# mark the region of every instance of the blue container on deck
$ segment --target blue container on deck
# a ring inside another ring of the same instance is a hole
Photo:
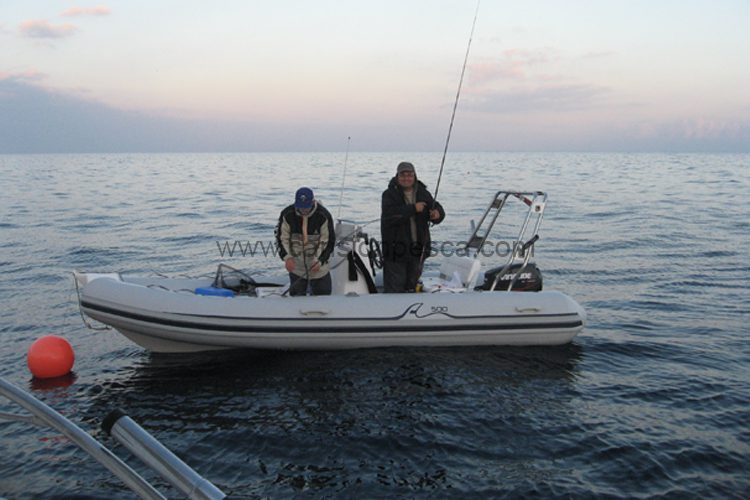
[[[230,290],[221,288],[209,287],[200,287],[195,289],[195,294],[198,295],[210,296],[227,297],[234,297],[234,292]]]

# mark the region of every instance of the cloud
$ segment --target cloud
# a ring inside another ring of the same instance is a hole
[[[46,79],[48,75],[35,70],[25,70],[27,71],[15,72],[6,72],[0,71],[0,81],[9,80],[19,82],[29,82],[40,81]]]
[[[53,24],[46,20],[39,19],[37,20],[28,20],[21,23],[19,29],[22,36],[33,38],[50,39],[58,39],[68,37],[73,35],[78,31],[78,27],[72,24],[67,23],[61,24]],[[105,6],[96,6],[94,7],[71,7],[61,13],[61,17],[103,16],[111,14],[110,8]]]
[[[508,90],[496,90],[474,93],[467,101],[467,108],[477,111],[496,113],[528,113],[556,111],[561,112],[578,111],[597,107],[601,102],[601,98],[611,93],[610,88],[586,84],[553,84],[539,86],[532,88],[519,88]]]
[[[0,80],[0,108],[4,109],[0,117],[0,153],[58,153],[81,152],[118,152],[172,150],[181,150],[185,146],[176,144],[182,137],[196,139],[178,120],[163,119],[142,113],[122,111],[92,100],[87,99],[65,92],[51,90],[36,84],[24,81],[17,77]]]
[[[500,79],[513,80],[520,80],[526,77],[525,67],[523,63],[516,61],[504,61],[500,63],[493,61],[482,61],[469,65],[469,74],[472,85],[480,85],[489,83]]]
[[[21,23],[19,29],[23,36],[34,38],[48,38],[55,39],[67,37],[72,35],[79,29],[73,25],[67,24],[54,25],[45,20],[29,20]]]
[[[69,8],[62,13],[61,14],[62,17],[97,16],[105,16],[111,14],[111,8],[104,6],[96,6],[94,7],[73,7]]]
[[[615,93],[611,88],[586,82],[581,82],[561,74],[555,74],[560,63],[569,62],[570,58],[561,54],[559,50],[547,47],[529,49],[523,48],[514,48],[501,51],[497,57],[480,61],[470,66],[470,77],[467,92],[466,106],[475,111],[502,114],[566,112],[573,112],[602,107],[607,97]],[[614,54],[610,52],[591,52],[577,58],[604,58]]]
[[[527,49],[514,48],[502,51],[499,57],[476,62],[468,66],[470,80],[472,85],[477,86],[485,85],[504,80],[523,80],[529,78],[535,68],[548,66],[559,61],[560,57],[556,50],[549,48]]]
[[[338,123],[331,117],[325,120],[263,122],[250,118],[242,120],[184,119],[144,112],[121,110],[75,93],[56,91],[43,86],[44,74],[31,70],[17,73],[0,72],[0,154],[29,153],[214,152],[281,151],[339,151],[346,136],[351,135],[363,151],[438,151],[443,147],[444,123],[436,124],[432,117],[411,116],[398,120],[387,117],[354,124],[349,121]],[[569,116],[563,112],[601,106],[610,93],[607,88],[585,85],[553,85],[505,91],[467,100],[460,107],[476,112],[462,117],[455,139],[456,150],[595,151],[681,151],[750,152],[750,119],[724,119],[719,116],[682,120],[632,120],[606,109],[594,119],[587,115]]]
[[[108,153],[131,152],[226,152],[249,151],[309,151],[334,150],[340,147],[342,137],[353,132],[348,124],[343,126],[334,122],[318,123],[263,123],[250,119],[242,121],[193,120],[168,117],[139,111],[126,111],[67,92],[56,91],[5,73],[6,77],[0,79],[0,154],[29,153]],[[357,130],[359,137],[374,137],[384,129],[376,124],[365,130]],[[390,136],[383,139],[383,147],[393,143]]]
[[[714,139],[720,137],[726,137],[737,138],[741,136],[743,131],[743,124],[733,121],[708,118],[696,118],[682,121],[682,132],[685,137],[691,139]]]
[[[634,124],[632,131],[633,136],[639,138],[657,137],[671,142],[680,141],[700,143],[721,140],[728,140],[733,141],[746,140],[750,139],[750,120],[744,120],[699,117],[660,122],[656,121],[645,121]]]

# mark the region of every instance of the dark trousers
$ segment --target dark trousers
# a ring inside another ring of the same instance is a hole
[[[290,281],[290,285],[289,294],[292,296],[299,296],[306,295],[308,287],[309,286],[311,290],[311,295],[330,295],[332,291],[332,285],[330,273],[318,279],[307,280],[292,273],[289,273]]]
[[[421,260],[419,256],[405,255],[395,260],[388,258],[384,259],[383,276],[385,293],[393,293],[414,292],[416,287],[417,281],[421,274]]]

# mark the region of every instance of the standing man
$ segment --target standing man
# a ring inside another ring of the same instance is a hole
[[[424,184],[417,179],[413,164],[409,162],[398,163],[396,176],[391,179],[387,188],[382,195],[381,234],[384,268],[383,266],[385,293],[413,292],[421,273],[424,260],[428,257],[431,250],[429,223],[438,224],[444,219],[445,213],[442,206],[434,200]]]
[[[301,187],[296,192],[294,204],[287,207],[281,212],[276,230],[277,245],[290,277],[290,295],[306,295],[309,285],[312,295],[330,295],[332,287],[328,261],[334,251],[335,239],[333,220],[330,214],[322,204],[315,200],[311,188]]]

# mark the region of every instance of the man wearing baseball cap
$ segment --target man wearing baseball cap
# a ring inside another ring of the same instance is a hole
[[[335,237],[332,217],[325,207],[314,198],[313,191],[307,187],[300,187],[295,194],[295,202],[287,207],[281,212],[276,230],[276,238],[279,251],[290,277],[290,295],[306,295],[309,286],[312,295],[330,295],[332,286],[329,270],[329,260],[335,247]]]
[[[415,290],[417,282],[421,274],[424,261],[430,254],[431,245],[429,225],[441,223],[445,216],[444,208],[435,201],[423,183],[417,179],[414,166],[411,162],[400,162],[397,167],[396,176],[391,179],[387,188],[382,195],[381,232],[384,265],[383,270],[384,288],[386,293],[410,292]]]

